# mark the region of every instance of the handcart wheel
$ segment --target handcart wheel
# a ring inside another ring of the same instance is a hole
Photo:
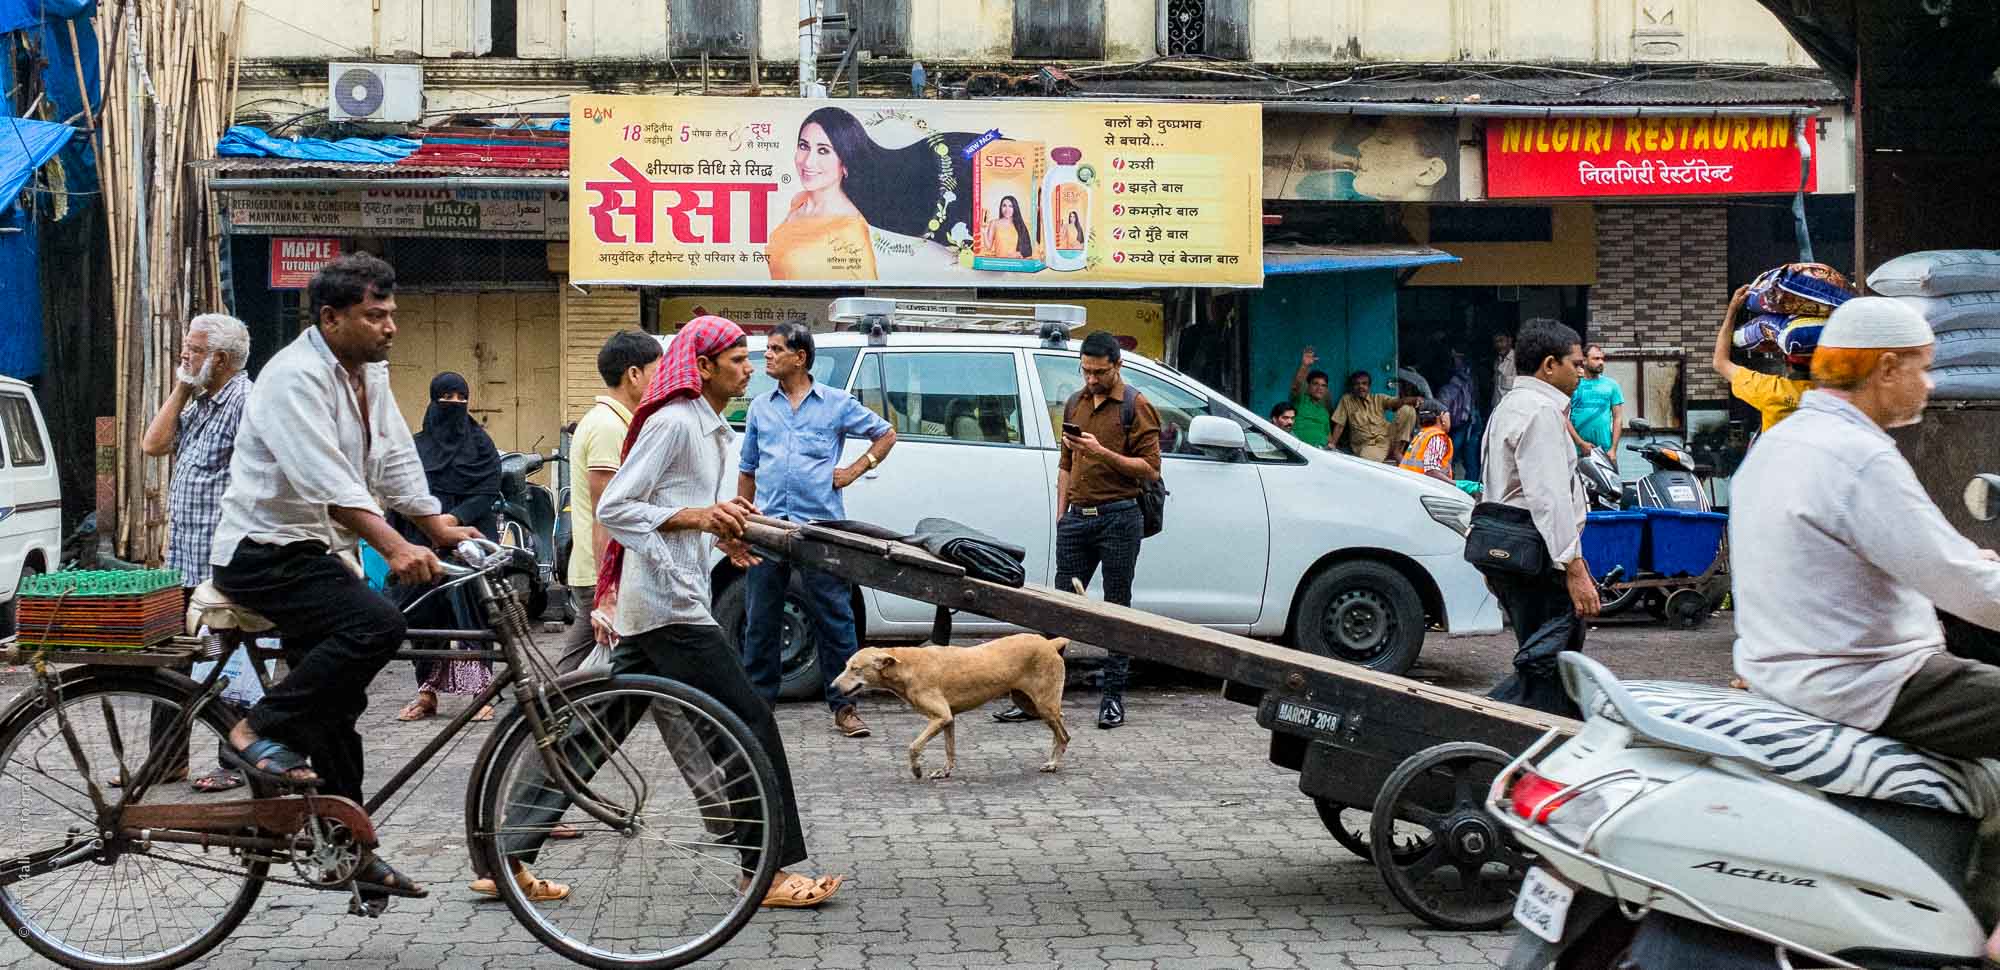
[[[1336,842],[1361,859],[1373,862],[1371,815],[1367,810],[1328,799],[1314,798],[1315,806],[1323,823]],[[1395,858],[1399,861],[1411,861],[1429,850],[1428,833],[1420,828],[1404,823],[1396,834]]]
[[[1372,811],[1371,839],[1376,865],[1392,893],[1412,913],[1433,926],[1456,930],[1486,930],[1502,926],[1512,913],[1519,885],[1534,858],[1517,847],[1485,810],[1485,796],[1493,780],[1511,758],[1487,744],[1456,742],[1433,746],[1404,760],[1383,784]],[[1427,849],[1415,859],[1398,859],[1392,850],[1398,835],[1398,821],[1427,830]]]
[[[1694,629],[1700,627],[1708,618],[1710,611],[1708,595],[1694,587],[1675,590],[1666,600],[1666,609],[1670,622],[1683,629]]]

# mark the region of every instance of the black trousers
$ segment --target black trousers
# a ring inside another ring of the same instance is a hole
[[[1104,597],[1107,602],[1129,606],[1136,565],[1143,537],[1144,519],[1136,500],[1126,500],[1097,507],[1097,515],[1085,515],[1072,505],[1057,523],[1056,560],[1056,590],[1074,593],[1073,580],[1088,586],[1101,565],[1104,572]],[[1114,698],[1122,697],[1129,681],[1130,657],[1109,651],[1103,670],[1103,695]]]
[[[1519,649],[1514,660],[1515,673],[1488,696],[1531,708],[1572,717],[1581,716],[1562,686],[1555,656],[1562,652],[1583,650],[1587,624],[1576,614],[1563,573],[1551,572],[1536,578],[1487,573],[1489,587],[1496,594],[1516,637]]]
[[[716,626],[671,625],[622,638],[612,657],[613,674],[656,675],[703,691],[744,720],[766,753],[777,776],[776,807],[781,832],[779,866],[791,866],[808,857],[784,745],[770,706],[755,692],[736,653]],[[703,742],[706,762],[728,764],[734,751],[710,730],[699,731],[678,722],[658,724],[679,760],[679,770],[690,782],[705,816],[733,815],[745,824],[731,826],[719,838],[753,846],[741,850],[743,868],[753,871],[759,863],[762,819],[755,816],[755,788],[746,770],[734,784],[712,789],[700,782],[706,771],[685,761],[693,752],[675,736],[687,731]],[[538,771],[528,772],[507,799],[511,806],[503,825],[511,834],[502,848],[507,860],[533,864],[548,831],[568,809],[568,797]],[[608,758],[601,747],[582,737],[580,725],[557,748],[570,754],[576,775],[588,781]],[[620,744],[641,721],[654,713],[639,705],[627,705],[625,709],[598,709],[606,731]]]
[[[280,634],[289,673],[249,712],[250,727],[261,736],[276,740],[308,757],[322,780],[321,793],[362,801],[363,746],[355,726],[368,704],[367,688],[403,641],[407,627],[403,614],[318,542],[270,546],[246,540],[239,544],[230,565],[215,567],[213,580],[218,589],[242,606],[271,620]]]

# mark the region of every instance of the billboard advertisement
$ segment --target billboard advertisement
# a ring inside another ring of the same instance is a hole
[[[1801,189],[1802,160],[1791,116],[1578,118],[1488,119],[1486,135],[1486,191],[1489,198],[1579,198],[1790,194]],[[1816,189],[1816,168],[1806,168],[1803,187],[1810,192]],[[1817,128],[1809,121],[1803,128],[1803,138],[1810,147]]]
[[[1262,280],[1261,108],[1249,105],[1025,101],[810,101],[789,99],[582,95],[571,98],[570,276],[577,283],[829,286],[845,284],[970,287],[1258,286]]]

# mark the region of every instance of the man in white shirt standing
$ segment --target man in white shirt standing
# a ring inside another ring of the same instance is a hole
[[[1505,331],[1494,334],[1492,343],[1496,357],[1494,368],[1492,408],[1497,409],[1502,399],[1512,390],[1518,376],[1515,353],[1515,337]]]
[[[1597,586],[1582,555],[1580,539],[1587,512],[1586,498],[1574,471],[1578,453],[1572,443],[1568,414],[1569,396],[1581,378],[1584,358],[1578,333],[1555,320],[1539,319],[1524,323],[1514,348],[1518,374],[1511,390],[1499,402],[1489,420],[1482,452],[1488,501],[1527,510],[1547,548],[1553,569],[1548,574],[1532,577],[1488,575],[1489,584],[1500,599],[1521,647],[1548,623],[1560,619],[1570,620],[1565,650],[1582,650],[1586,625],[1578,619],[1597,615],[1600,605]]]
[[[340,558],[360,537],[381,553],[400,582],[413,585],[435,581],[442,565],[431,550],[408,542],[384,520],[384,506],[411,520],[441,549],[478,535],[441,512],[390,388],[387,360],[396,332],[393,268],[375,256],[358,252],[328,263],[309,283],[308,294],[316,324],[273,357],[255,384],[238,433],[211,556],[214,586],[236,603],[271,620],[281,635],[289,672],[229,733],[224,755],[243,768],[295,786],[315,786],[323,794],[362,802],[363,746],[354,726],[368,704],[367,687],[405,638],[404,615]],[[354,877],[363,895],[421,897],[428,893],[373,854]]]

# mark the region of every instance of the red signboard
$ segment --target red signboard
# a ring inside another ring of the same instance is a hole
[[[269,289],[304,289],[318,270],[341,255],[341,244],[338,239],[310,237],[272,237],[269,261]]]
[[[1674,117],[1489,119],[1486,134],[1486,193],[1489,198],[1696,196],[1791,193],[1801,189],[1801,155],[1791,116],[1765,117]],[[1805,172],[1804,189],[1816,189],[1816,161]],[[1808,122],[1802,136],[1810,148],[1816,127]]]

